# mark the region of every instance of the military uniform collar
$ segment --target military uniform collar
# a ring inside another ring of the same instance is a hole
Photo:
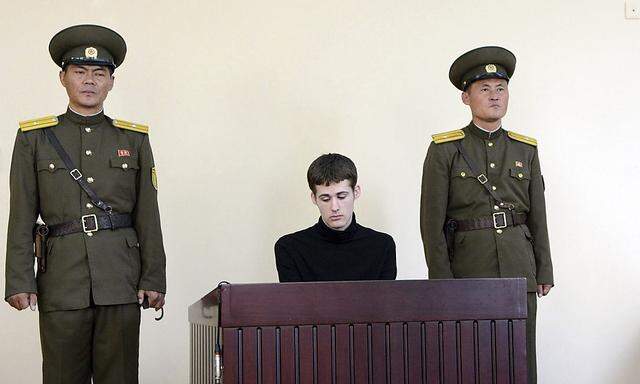
[[[76,124],[89,126],[98,124],[104,121],[105,117],[104,114],[104,110],[96,114],[88,116],[84,116],[79,114],[68,107],[68,108],[64,116],[69,120]]]
[[[472,122],[467,127],[470,132],[474,135],[482,139],[486,140],[490,140],[495,139],[499,137],[503,134],[504,131],[505,130],[501,127],[496,130],[492,132],[488,132],[478,127]]]

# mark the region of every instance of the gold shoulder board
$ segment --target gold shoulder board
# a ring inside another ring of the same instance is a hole
[[[114,126],[119,128],[147,134],[149,129],[149,127],[145,125],[130,122],[122,120],[117,119],[112,119],[112,123]]]
[[[58,124],[58,118],[55,116],[47,116],[43,117],[19,122],[20,130],[24,132],[32,130],[50,127]]]
[[[463,139],[465,136],[464,132],[461,130],[453,130],[455,131],[450,131],[436,134],[432,135],[433,141],[437,144]]]
[[[509,131],[508,136],[512,139],[534,146],[537,146],[537,140],[533,138],[523,135],[519,134],[515,132]]]

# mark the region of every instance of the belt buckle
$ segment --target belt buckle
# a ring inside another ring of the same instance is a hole
[[[477,178],[477,179],[480,183],[484,185],[486,182],[487,184],[488,179],[484,174],[480,174]]]
[[[94,213],[89,215],[85,215],[81,217],[81,221],[84,234],[85,233],[95,232],[99,230],[97,217]]]
[[[78,181],[81,177],[82,179],[82,173],[76,168],[69,172],[72,177],[75,181]]]
[[[505,212],[498,212],[493,214],[493,225],[495,229],[499,229],[506,228],[507,226],[507,221]]]

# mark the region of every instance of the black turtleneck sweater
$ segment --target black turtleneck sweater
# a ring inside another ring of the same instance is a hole
[[[372,230],[357,224],[354,216],[349,227],[343,231],[338,231],[328,228],[321,219],[312,227],[281,237],[275,245],[276,264],[280,282],[333,281],[366,280],[394,280],[397,273],[396,266],[395,243],[390,235]]]

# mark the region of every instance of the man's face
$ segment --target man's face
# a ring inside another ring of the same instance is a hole
[[[69,99],[69,105],[74,111],[86,114],[97,113],[103,109],[103,103],[106,98],[109,91],[113,88],[114,78],[107,67],[103,66],[81,65],[77,65],[69,64],[65,70],[60,72],[60,80],[62,84],[66,89]]]
[[[494,123],[504,117],[507,111],[509,98],[508,83],[505,79],[489,78],[491,79],[483,79],[473,82],[462,95],[463,102],[470,107],[473,117],[481,122]]]
[[[351,223],[355,200],[360,196],[360,188],[357,184],[353,189],[348,180],[344,180],[338,183],[332,183],[328,186],[322,185],[316,185],[316,192],[311,194],[312,201],[319,209],[323,222],[332,229],[342,231],[349,227]]]

